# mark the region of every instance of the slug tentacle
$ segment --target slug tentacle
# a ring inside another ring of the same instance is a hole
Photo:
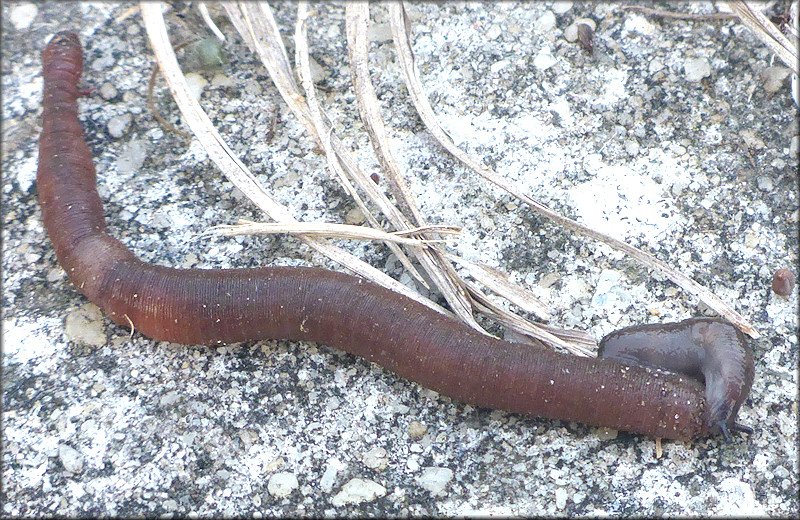
[[[155,339],[190,344],[212,344],[264,339],[283,339],[316,341],[361,356],[422,385],[466,403],[640,433],[656,437],[687,440],[709,434],[716,426],[707,422],[707,405],[702,384],[692,378],[627,365],[614,360],[577,357],[539,347],[506,342],[479,334],[467,326],[396,293],[353,276],[318,268],[283,267],[211,270],[170,268],[143,263],[119,241],[106,234],[102,203],[96,190],[94,165],[78,119],[77,100],[83,53],[75,33],[58,33],[43,51],[44,105],[37,180],[43,221],[60,263],[76,286],[116,322]],[[731,422],[750,384],[741,385],[740,401],[711,415],[723,415],[719,433],[742,428]],[[714,398],[731,395],[727,383],[735,372],[719,369],[723,386],[714,385]]]

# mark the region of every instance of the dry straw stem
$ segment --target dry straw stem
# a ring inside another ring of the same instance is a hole
[[[226,236],[258,235],[275,234],[292,234],[306,236],[359,240],[371,240],[389,242],[410,246],[420,246],[428,243],[445,241],[445,239],[410,238],[404,235],[422,235],[426,233],[432,233],[450,235],[460,234],[461,228],[449,226],[432,226],[420,227],[405,231],[388,233],[378,229],[368,227],[343,224],[319,222],[309,223],[269,223],[257,222],[241,219],[236,225],[220,225],[209,228],[208,232]]]
[[[800,67],[798,63],[798,38],[791,34],[791,39],[785,35],[761,12],[741,0],[726,1],[727,6],[735,13],[744,25],[758,38],[764,43],[792,70],[795,75],[800,74]]]
[[[725,317],[751,337],[756,338],[761,336],[750,323],[711,291],[668,265],[664,262],[622,241],[574,221],[557,213],[543,204],[527,196],[492,170],[485,166],[457,147],[439,124],[424,90],[416,67],[410,42],[410,23],[406,15],[402,2],[388,2],[389,17],[396,49],[409,93],[419,115],[428,129],[441,145],[466,166],[484,178],[525,203],[538,213],[568,229],[604,243],[615,249],[623,252],[646,266],[661,272],[679,286],[702,301],[712,309]]]
[[[546,319],[550,314],[549,309],[533,295],[508,281],[507,277],[486,267],[466,261],[435,247],[415,250],[416,256],[434,279],[435,283],[446,296],[452,308],[457,308],[452,301],[458,297],[458,303],[463,306],[463,313],[478,311],[495,321],[520,334],[530,336],[580,355],[588,355],[590,351],[584,348],[586,343],[563,340],[563,337],[574,338],[573,332],[555,328],[545,329],[540,325],[525,319],[495,304],[474,285],[462,280],[447,259],[469,267],[471,275],[489,289],[524,310]],[[383,121],[380,115],[379,103],[369,74],[368,55],[369,14],[368,3],[352,1],[346,3],[346,27],[350,65],[355,93],[361,116],[382,169],[399,204],[419,223],[424,223],[422,217],[398,167],[391,150]],[[595,345],[593,338],[590,344]]]
[[[252,174],[230,149],[216,130],[208,117],[190,91],[186,80],[181,71],[171,45],[162,13],[163,3],[142,2],[140,8],[148,35],[161,71],[180,110],[190,128],[210,157],[231,182],[271,218],[276,221],[286,223],[297,223],[286,208],[274,201],[258,183]],[[450,315],[450,313],[382,272],[343,250],[320,239],[306,236],[300,236],[301,241],[350,270],[385,287],[405,295],[437,311]]]
[[[229,18],[248,46],[261,60],[283,99],[314,140],[318,147],[323,149],[331,143],[336,152],[336,157],[341,163],[341,167],[372,199],[386,216],[396,210],[386,198],[384,194],[376,189],[374,182],[361,172],[358,166],[324,121],[315,120],[303,95],[296,84],[290,63],[270,7],[265,3],[256,3],[242,2],[238,4],[224,1],[223,5]],[[423,285],[428,285],[402,251],[396,250],[397,257],[411,274]],[[331,161],[330,154],[327,160]]]
[[[380,206],[386,207],[391,206],[390,200],[380,197],[381,193],[375,189],[374,182],[358,169],[349,168],[348,174],[344,171],[344,167],[333,147],[332,140],[333,130],[332,125],[327,123],[327,117],[323,112],[316,95],[316,91],[311,77],[310,62],[306,31],[306,20],[309,15],[306,2],[300,2],[298,6],[295,36],[296,61],[298,65],[302,84],[306,94],[307,103],[316,134],[322,137],[322,145],[331,171],[345,190],[356,203],[365,217],[373,227],[377,229],[381,227],[377,219],[371,212],[350,181],[350,177]],[[425,281],[402,250],[395,243],[386,242],[390,249],[419,282],[427,286]]]
[[[202,18],[213,34],[221,41],[225,41],[225,36],[219,29],[213,21],[210,15],[206,2],[199,2],[198,9]]]
[[[738,19],[758,38],[770,48],[795,74],[799,74],[798,57],[798,39],[796,35],[785,35],[758,9],[741,0],[732,0],[723,3],[733,12],[729,13],[716,13],[702,14],[682,13],[649,8],[641,6],[623,5],[622,9],[639,12],[645,15],[684,20],[723,20]]]
[[[537,298],[509,281],[507,274],[498,270],[485,265],[469,261],[458,256],[447,254],[447,258],[463,266],[473,278],[497,294],[502,294],[511,302],[525,311],[545,320],[550,319],[551,310]]]
[[[411,227],[410,220],[419,225],[426,225],[423,218],[392,154],[379,108],[377,97],[369,75],[368,56],[368,27],[369,17],[368,4],[364,2],[347,2],[346,7],[346,29],[352,78],[359,111],[382,170],[399,205],[410,218],[400,221],[402,227]],[[442,251],[438,248],[417,248],[413,250],[416,257],[455,312],[475,328],[479,328],[472,316],[472,302],[462,281],[450,263],[444,259]]]

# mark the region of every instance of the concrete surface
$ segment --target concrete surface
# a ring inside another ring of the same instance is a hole
[[[96,160],[110,231],[146,260],[165,265],[209,267],[296,264],[333,266],[291,238],[201,238],[205,227],[259,215],[221,176],[197,144],[161,130],[145,104],[152,57],[135,4],[3,3],[3,463],[2,514],[11,517],[53,515],[187,516],[654,515],[797,516],[797,288],[787,300],[770,291],[771,273],[784,266],[798,274],[797,118],[786,80],[774,88],[773,56],[735,22],[658,21],[600,3],[456,3],[409,5],[420,74],[438,114],[456,142],[557,210],[616,234],[668,261],[710,288],[754,323],[763,336],[753,343],[757,377],[739,419],[757,431],[727,444],[718,439],[665,443],[663,456],[656,459],[654,439],[464,406],[353,357],[321,346],[275,341],[210,348],[157,343],[112,324],[68,283],[42,227],[35,183],[41,92],[39,53],[54,31],[77,28],[87,50],[84,85],[96,89],[81,102],[81,113]],[[400,77],[383,8],[373,8],[372,73],[397,154],[430,220],[465,226],[456,251],[501,269],[553,306],[555,325],[579,328],[600,337],[613,329],[636,323],[672,321],[704,313],[704,307],[670,283],[592,241],[570,236],[484,183],[453,161],[430,138],[415,115]],[[223,48],[227,62],[220,73],[206,72],[202,101],[236,153],[298,218],[342,222],[352,208],[254,58],[233,35]],[[341,4],[320,5],[309,31],[325,103],[340,134],[370,169],[376,165],[350,89]],[[174,41],[208,35],[193,7],[168,14]],[[356,254],[399,278],[400,266],[381,245],[342,243]],[[581,16],[597,22],[593,55],[565,39],[565,29]],[[290,42],[296,6],[278,4],[277,19]],[[177,111],[159,81],[158,107],[176,123]],[[674,10],[710,12],[709,3],[678,3]],[[271,140],[267,130],[275,109],[279,117]]]

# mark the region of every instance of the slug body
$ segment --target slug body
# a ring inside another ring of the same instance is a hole
[[[358,355],[437,392],[474,405],[624,430],[662,438],[687,440],[709,434],[704,386],[694,378],[626,365],[615,360],[577,357],[538,347],[505,342],[479,334],[463,324],[389,290],[352,276],[318,268],[283,267],[221,270],[175,269],[143,263],[124,245],[106,233],[102,203],[96,191],[94,166],[78,120],[77,87],[82,68],[82,51],[75,33],[58,33],[43,51],[44,105],[37,181],[44,224],[60,263],[73,283],[116,322],[156,339],[188,344],[212,344],[264,339],[311,340]]]
[[[740,431],[752,433],[752,430],[735,422],[736,415],[751,387],[754,375],[754,361],[743,334],[728,322],[713,318],[691,318],[678,323],[635,326],[613,332],[601,340],[597,357],[615,360],[629,365],[663,369],[699,380],[704,383],[707,411],[706,426],[711,433],[721,434],[728,440],[730,431]]]

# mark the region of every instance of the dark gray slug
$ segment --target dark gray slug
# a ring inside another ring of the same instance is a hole
[[[728,322],[714,318],[691,318],[678,323],[645,325],[628,327],[611,333],[602,339],[599,346],[598,356],[631,365],[662,369],[692,377],[704,383],[707,409],[706,423],[709,431],[729,439],[729,431],[752,433],[752,429],[735,422],[735,418],[742,403],[749,393],[754,376],[754,364],[750,350],[742,347],[746,342],[744,335]]]

